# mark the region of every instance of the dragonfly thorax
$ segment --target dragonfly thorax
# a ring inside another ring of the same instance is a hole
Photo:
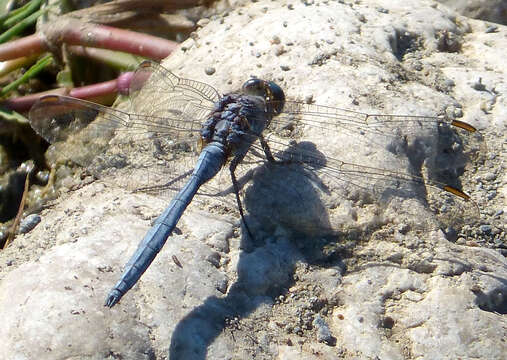
[[[259,96],[255,96],[239,94],[228,94],[223,97],[215,104],[215,108],[208,118],[203,124],[201,131],[201,138],[203,145],[213,142],[219,142],[225,145],[229,153],[233,153],[238,149],[243,148],[247,149],[257,138],[268,124],[272,116],[267,112],[265,99]]]

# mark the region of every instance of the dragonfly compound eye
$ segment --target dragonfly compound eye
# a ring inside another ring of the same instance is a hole
[[[279,86],[275,83],[271,81],[270,81],[268,82],[267,83],[268,101],[271,105],[272,107],[272,111],[273,111],[275,115],[280,113],[283,110],[285,101],[285,96],[283,91],[280,86]]]
[[[255,78],[253,78],[248,80],[243,84],[242,89],[243,93],[247,94],[248,95],[265,97],[266,95],[266,82],[263,80]]]
[[[285,96],[283,90],[275,83],[271,81],[266,81],[259,79],[253,78],[245,82],[242,87],[243,92],[248,95],[259,96],[263,97],[270,106],[273,113],[275,115],[279,114],[283,109],[285,100]]]

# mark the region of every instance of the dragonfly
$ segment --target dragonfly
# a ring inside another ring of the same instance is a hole
[[[111,108],[66,96],[46,95],[33,105],[29,115],[31,126],[56,149],[100,179],[113,178],[116,185],[135,191],[144,191],[173,199],[153,224],[126,265],[121,277],[107,296],[104,306],[113,307],[133,287],[153,261],[175,229],[186,208],[196,196],[203,198],[234,199],[247,235],[253,237],[254,233],[246,220],[242,199],[245,187],[252,180],[251,171],[264,165],[287,168],[298,174],[318,178],[324,186],[331,183],[347,189],[347,194],[359,189],[378,200],[394,189],[411,193],[418,186],[434,190],[444,198],[444,208],[449,200],[461,204],[469,202],[471,197],[457,186],[408,172],[372,167],[343,160],[325,145],[317,147],[305,140],[313,134],[320,134],[330,141],[339,136],[353,137],[368,147],[383,137],[406,147],[410,138],[416,138],[422,134],[437,138],[446,131],[474,134],[477,130],[467,123],[436,116],[392,115],[376,115],[286,99],[284,91],[275,82],[254,78],[247,80],[239,91],[221,95],[214,87],[202,82],[181,78],[155,62],[143,61],[134,73],[129,88],[129,106]],[[451,137],[460,144],[461,137]],[[434,156],[437,150],[429,149]]]

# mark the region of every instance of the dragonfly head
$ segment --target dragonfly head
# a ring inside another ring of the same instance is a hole
[[[285,101],[285,96],[283,90],[277,84],[272,81],[265,81],[257,78],[253,78],[248,80],[243,84],[242,89],[243,93],[248,95],[259,96],[263,97],[270,108],[269,110],[273,113],[273,116],[278,115],[283,109]]]

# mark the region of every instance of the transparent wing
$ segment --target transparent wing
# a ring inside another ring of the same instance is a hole
[[[328,143],[320,147],[333,168],[349,168],[361,166],[357,161],[351,161],[352,157],[347,155],[362,153],[370,159],[377,156],[377,152],[388,151],[384,156],[405,156],[413,167],[420,170],[425,165],[432,176],[426,180],[426,184],[443,187],[442,183],[447,183],[457,176],[457,172],[462,171],[469,157],[486,154],[486,145],[482,136],[475,128],[468,124],[457,120],[449,120],[443,117],[399,115],[384,115],[363,113],[332,107],[288,101],[283,112],[271,122],[270,127],[275,145],[273,146],[280,151],[292,140],[303,138]],[[385,177],[400,177],[394,173],[386,170],[380,173]],[[369,173],[365,166],[358,174]],[[389,163],[382,164],[389,170]]]
[[[331,107],[289,102],[281,116],[273,119],[270,125],[271,132],[265,136],[276,160],[290,163],[288,169],[304,175],[315,184],[320,184],[320,192],[330,194],[327,205],[321,204],[317,207],[337,207],[340,201],[335,199],[349,200],[358,205],[377,203],[385,206],[394,198],[421,199],[438,214],[443,224],[453,226],[476,221],[479,214],[477,206],[461,188],[460,177],[470,157],[485,146],[479,133],[466,123],[447,121],[439,117],[426,117],[387,115],[370,115]],[[259,145],[252,149],[252,154],[262,154],[263,150]],[[294,215],[294,209],[300,206],[293,202],[290,217]],[[313,201],[314,206],[302,205],[311,208],[317,206],[318,201]],[[313,219],[314,224],[322,219]],[[280,186],[277,193],[281,193],[282,185]],[[289,176],[284,176],[286,184]],[[302,226],[299,219],[297,226]]]
[[[345,109],[293,101],[286,101],[283,112],[272,121],[270,127],[277,129],[288,129],[297,128],[301,126],[309,126],[320,131],[322,129],[332,129],[336,131],[348,133],[350,135],[365,135],[372,139],[378,136],[387,136],[394,137],[402,135],[415,135],[423,133],[427,130],[432,130],[437,126],[450,126],[461,129],[473,133],[477,131],[474,127],[466,123],[456,120],[449,120],[444,117],[403,115],[373,114],[363,113]]]
[[[216,89],[204,83],[178,77],[171,72],[155,62],[149,61],[145,61],[140,64],[135,72],[130,85],[129,90],[132,112],[149,116],[156,119],[160,119],[164,123],[165,118],[177,115],[179,119],[184,121],[181,125],[187,126],[193,129],[195,128],[200,129],[202,123],[220,97]]]
[[[63,96],[47,96],[40,99],[31,109],[30,116],[32,127],[53,146],[49,149],[49,157],[53,157],[53,162],[69,159],[84,167],[97,178],[109,180],[116,185],[130,190],[147,192],[170,200],[181,188],[188,179],[194,168],[198,153],[201,125],[213,108],[214,104],[219,98],[218,92],[206,84],[177,77],[156,63],[146,61],[141,64],[135,72],[130,84],[130,99],[132,107],[139,112],[129,112],[106,107],[93,103]],[[207,195],[221,192],[223,188],[232,188],[230,177],[226,170],[218,175],[218,181],[204,185],[201,191]],[[232,197],[228,192],[221,201],[226,202]]]
[[[149,116],[132,114],[77,99],[52,95],[41,98],[30,110],[30,121],[33,128],[53,146],[53,153],[62,154],[87,169],[98,178],[106,178],[114,175],[115,181],[121,186],[130,189],[152,185],[162,177],[170,174],[171,178],[192,168],[195,157],[195,142],[199,137],[198,130],[185,127],[184,120],[177,117],[166,117],[164,122]]]

